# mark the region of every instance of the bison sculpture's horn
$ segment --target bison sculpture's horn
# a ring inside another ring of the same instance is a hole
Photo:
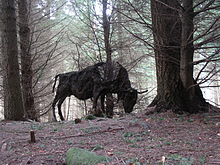
[[[131,88],[128,89],[120,90],[120,92],[134,92],[134,90],[138,92],[136,93],[141,94],[148,92],[148,90],[140,91],[135,90],[137,89]]]
[[[148,92],[148,90],[144,90],[146,91],[138,91],[138,94],[142,94]]]

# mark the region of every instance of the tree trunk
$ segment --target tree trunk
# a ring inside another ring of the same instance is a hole
[[[181,83],[179,74],[180,70],[179,64],[180,58],[180,48],[181,28],[181,24],[178,15],[177,11],[171,9],[165,6],[161,3],[155,0],[151,0],[151,4],[152,22],[154,38],[155,52],[156,67],[157,79],[157,95],[153,101],[150,106],[156,105],[156,109],[159,111],[172,108],[173,109],[178,110],[182,107],[177,107],[182,103],[181,99],[180,92],[183,88]],[[168,0],[169,1],[163,0],[162,2],[175,7],[175,5],[172,1]],[[178,105],[175,108],[174,109],[174,105]]]
[[[3,53],[4,59],[4,70],[5,74],[4,79],[4,96],[6,96],[6,98],[4,102],[5,104],[4,116],[6,120],[23,120],[24,118],[24,111],[23,106],[21,89],[19,73],[18,57],[17,36],[16,20],[15,1],[13,0],[2,0],[2,7],[3,15],[2,13],[3,27],[3,35],[4,55]]]
[[[190,96],[190,100],[195,95],[194,86],[193,88],[194,83],[193,76],[193,57],[194,53],[193,36],[194,27],[193,22],[193,1],[191,0],[183,0],[183,6],[184,10],[182,13],[182,31],[181,50],[181,59],[180,66],[181,68],[180,73],[181,79],[183,83],[184,88],[186,88]]]
[[[123,63],[125,59],[124,60],[123,53],[123,46],[124,48],[123,43],[126,41],[123,41],[123,36],[122,21],[122,14],[120,12],[116,12],[117,21],[115,29],[117,30],[117,45],[116,49],[117,47],[118,56],[119,56],[117,61],[120,63]],[[116,3],[117,7],[117,11],[122,11],[122,3],[120,0],[116,2],[117,4]]]
[[[8,98],[6,94],[5,93],[7,92],[3,92],[6,90],[6,72],[4,70],[6,61],[5,54],[6,52],[5,48],[5,44],[4,35],[5,35],[3,31],[4,31],[3,17],[4,13],[3,15],[2,1],[0,1],[0,13],[1,17],[0,22],[0,31],[1,37],[0,35],[1,41],[1,55],[3,56],[0,56],[1,62],[1,70],[3,70],[2,74],[1,74],[3,82],[2,81],[3,85],[3,91],[2,96],[4,99],[3,98],[4,105],[3,103],[4,107],[4,112],[7,113],[8,111],[8,104],[7,106],[8,100],[7,102]]]
[[[3,31],[4,31],[4,26],[2,25],[4,25],[2,21],[4,20],[2,19],[0,20],[1,22],[0,26],[1,34],[1,54],[2,52],[1,61],[1,70],[3,70],[2,74],[3,84],[3,93],[2,95],[4,99],[3,98],[4,105],[3,103],[4,107],[4,114],[7,115],[8,111],[8,95],[6,94],[7,92],[7,82],[6,71],[4,70],[6,67],[6,48],[4,36],[5,35]],[[3,15],[2,9],[1,7],[0,14]],[[0,5],[2,6],[2,2]]]
[[[182,3],[183,10],[181,14],[182,27],[181,42],[181,49],[180,72],[180,76],[187,95],[187,101],[190,106],[188,109],[192,113],[200,111],[205,111],[206,109],[206,105],[207,105],[204,99],[201,91],[199,87],[195,81],[193,77],[193,66],[194,48],[193,39],[194,29],[194,25],[193,21],[194,17],[193,6],[193,0],[183,0]]]
[[[184,87],[185,82],[183,83],[180,76],[180,71],[181,55],[180,50],[182,30],[182,24],[180,20],[179,14],[177,9],[178,5],[175,0],[163,0],[159,1],[155,0],[151,0],[152,25],[153,27],[155,51],[156,68],[157,74],[157,95],[153,101],[149,106],[156,106],[156,111],[171,109],[175,112],[179,112],[186,111],[192,113],[196,111],[195,106],[191,109],[192,102],[188,98],[189,96],[187,91]],[[204,101],[201,90],[198,85],[194,88],[196,92],[199,97],[198,98]],[[187,76],[193,76],[191,71],[191,73],[187,73]]]
[[[38,118],[37,113],[35,109],[34,102],[34,97],[32,89],[33,89],[32,86],[33,75],[31,58],[30,49],[30,30],[28,20],[29,17],[28,14],[27,0],[20,0],[18,1],[19,19],[19,29],[20,41],[21,59],[21,63],[22,83],[22,90],[24,102],[24,108],[28,119],[34,120],[38,121]]]
[[[102,1],[103,5],[103,24],[104,36],[105,50],[107,58],[106,63],[107,63],[107,67],[105,72],[106,78],[107,80],[111,80],[113,76],[112,63],[112,56],[111,58],[112,52],[110,42],[110,21],[107,16],[107,10],[108,0],[104,0]],[[108,117],[112,117],[113,115],[113,109],[114,105],[113,98],[112,94],[107,94],[106,99],[106,113]]]

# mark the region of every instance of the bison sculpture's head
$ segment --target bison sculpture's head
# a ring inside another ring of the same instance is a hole
[[[134,107],[137,102],[138,94],[142,94],[148,91],[149,90],[142,91],[140,92],[133,88],[129,88],[131,89],[124,91],[123,90],[124,94],[122,98],[123,102],[123,105],[125,113],[130,113],[132,112]]]
[[[124,93],[123,103],[124,111],[127,113],[131,113],[133,111],[134,105],[135,105],[137,101],[138,93],[136,89],[132,88],[130,89]]]

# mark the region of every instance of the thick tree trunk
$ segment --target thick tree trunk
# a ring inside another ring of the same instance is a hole
[[[194,20],[193,4],[193,0],[183,0],[182,2],[183,6],[183,10],[181,14],[182,31],[181,38],[181,49],[180,72],[180,76],[187,95],[187,101],[190,106],[188,109],[192,113],[200,111],[205,111],[206,109],[207,104],[204,99],[201,91],[199,87],[195,81],[194,82],[193,73],[193,66],[194,46],[193,41],[194,27],[193,18]]]
[[[4,101],[6,109],[5,108],[4,115],[6,120],[23,120],[24,118],[24,113],[21,90],[19,73],[18,56],[17,37],[16,20],[15,1],[13,0],[2,0],[3,31],[3,35],[4,55],[3,53],[4,59],[4,70],[5,74],[4,79],[4,95],[6,96],[6,100]]]
[[[178,15],[177,11],[171,9],[165,6],[161,3],[156,1],[157,0],[152,0],[151,3],[152,21],[154,37],[155,53],[156,64],[157,78],[157,95],[153,101],[150,106],[155,106],[156,104],[156,109],[159,111],[172,108],[173,109],[178,110],[182,107],[178,107],[183,104],[182,103],[181,95],[180,91],[182,91],[183,87],[181,83],[179,74],[180,70],[179,66],[180,56],[180,48],[181,28],[181,24]],[[172,1],[167,0],[163,0],[162,2],[175,7]],[[176,107],[173,106],[176,105]]]
[[[155,51],[156,66],[157,74],[157,95],[153,101],[149,106],[156,106],[156,111],[171,109],[175,112],[179,112],[186,111],[191,113],[196,112],[195,106],[201,106],[195,103],[194,104],[193,108],[191,108],[192,102],[188,99],[189,97],[187,90],[184,87],[185,82],[183,83],[180,76],[181,70],[180,72],[181,55],[180,50],[182,30],[182,24],[180,20],[179,14],[177,9],[178,5],[175,0],[161,0],[159,1],[155,0],[151,0],[152,23],[153,27]],[[204,101],[201,90],[200,90],[199,86],[196,86],[195,90],[198,100]],[[187,72],[188,76],[192,77],[192,73]]]
[[[30,49],[30,30],[28,20],[29,17],[28,14],[27,0],[20,0],[18,1],[19,19],[19,28],[20,42],[21,58],[21,62],[22,82],[22,90],[24,102],[24,108],[28,119],[30,119],[38,121],[38,117],[35,109],[34,102],[34,98],[32,89],[32,83],[33,75],[31,58]]]
[[[2,1],[0,1],[0,15],[2,16],[0,20],[0,31],[1,37],[0,35],[1,41],[1,52],[2,56],[0,56],[1,62],[1,70],[3,70],[2,74],[1,74],[3,81],[3,91],[5,91],[7,86],[5,85],[7,85],[6,72],[5,73],[4,68],[6,68],[5,63],[6,65],[6,59],[5,54],[6,54],[5,50],[6,48],[5,44],[6,44],[4,39],[4,35],[5,35],[3,31],[4,31],[3,16],[4,16],[3,11],[2,5]],[[3,92],[2,95],[4,99],[3,98],[4,104],[3,103],[4,107],[4,113],[6,114],[8,111],[8,98],[6,94],[5,93],[7,92]]]
[[[3,93],[2,95],[4,99],[3,98],[4,104],[3,103],[4,107],[4,116],[6,116],[7,115],[9,110],[8,109],[8,102],[7,87],[8,86],[7,83],[7,78],[5,69],[7,64],[6,61],[7,63],[6,52],[6,48],[4,36],[5,35],[3,31],[4,29],[3,23],[2,21],[4,20],[0,20],[1,22],[0,28],[1,32],[1,51],[2,55],[1,60],[1,64],[2,68],[0,68],[4,71],[2,72],[3,84]],[[1,12],[0,14],[3,15],[3,13],[1,9],[0,11]],[[2,3],[0,4],[1,6],[2,4]]]
[[[183,83],[184,88],[186,88],[190,96],[190,100],[195,95],[193,75],[193,57],[194,53],[193,36],[194,31],[193,18],[193,1],[191,0],[183,0],[183,6],[184,10],[182,13],[182,20],[181,18],[182,23],[181,48],[181,59],[180,66],[181,68],[180,73],[181,79]]]

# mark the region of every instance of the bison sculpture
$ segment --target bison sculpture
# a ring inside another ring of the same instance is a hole
[[[64,120],[61,110],[61,106],[66,97],[73,95],[77,98],[81,100],[86,100],[93,97],[93,109],[96,109],[97,105],[98,98],[101,97],[101,108],[104,113],[104,99],[106,94],[111,93],[116,93],[118,96],[118,100],[122,100],[124,111],[128,113],[132,112],[133,108],[137,101],[137,97],[138,93],[143,93],[147,91],[139,92],[135,89],[131,87],[131,85],[128,74],[127,70],[123,66],[117,62],[116,63],[112,63],[111,67],[113,75],[110,80],[106,78],[106,72],[108,68],[107,63],[101,62],[94,65],[89,66],[84,69],[80,71],[76,71],[55,75],[55,82],[53,88],[53,93],[56,85],[57,78],[59,78],[59,83],[57,88],[55,97],[52,104],[53,116],[56,121],[55,109],[56,103],[58,108],[58,113],[61,120]]]

